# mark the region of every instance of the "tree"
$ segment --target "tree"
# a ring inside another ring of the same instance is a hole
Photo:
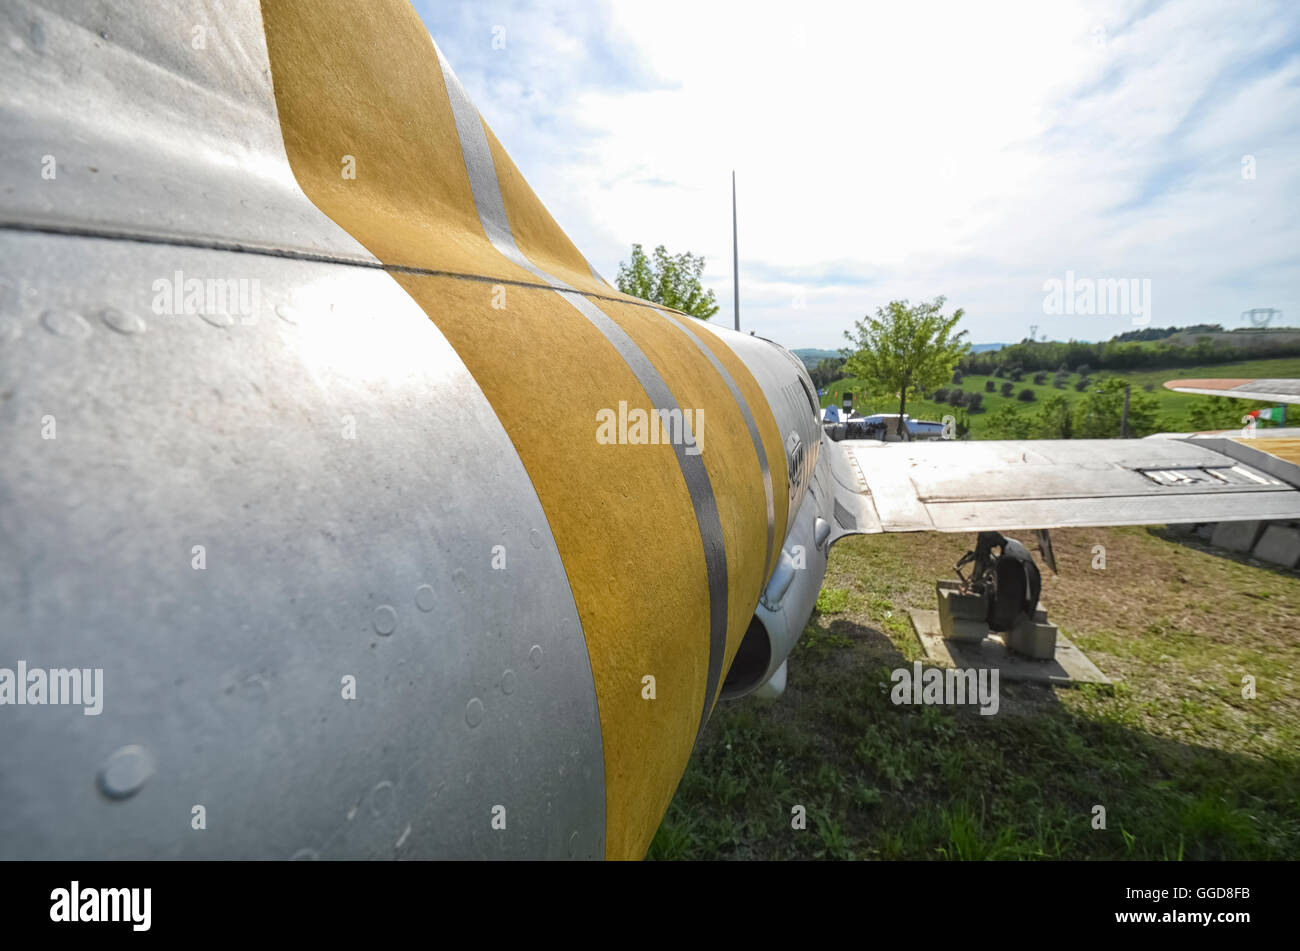
[[[844,358],[828,358],[822,360],[808,372],[813,383],[819,390],[828,386],[843,375],[841,371],[844,363]]]
[[[905,300],[891,302],[871,316],[855,322],[854,330],[844,334],[855,350],[848,358],[845,367],[846,374],[859,378],[872,395],[885,396],[896,395],[899,400],[899,429],[904,438],[910,438],[903,421],[908,397],[938,387],[949,380],[958,361],[969,352],[969,344],[963,341],[967,331],[952,332],[965,312],[959,308],[946,318],[941,312],[946,299],[940,295],[933,301],[912,306]]]
[[[1028,413],[1022,414],[1018,412],[1014,404],[1004,404],[988,416],[983,428],[986,438],[1022,440],[1029,438],[1033,422],[1032,418]]]
[[[624,293],[672,308],[703,320],[709,320],[718,310],[714,290],[705,291],[700,281],[706,259],[687,252],[677,255],[669,255],[662,244],[653,251],[653,261],[647,258],[640,244],[633,244],[630,263],[620,262],[616,278],[617,288]]]
[[[1188,411],[1188,418],[1193,431],[1231,430],[1243,428],[1243,419],[1250,411],[1264,408],[1273,405],[1265,402],[1216,397],[1205,397],[1191,401]]]
[[[1072,423],[1073,437],[1078,438],[1118,438],[1126,383],[1119,377],[1109,377],[1098,381],[1095,387],[1076,403]],[[1127,431],[1136,436],[1146,436],[1161,429],[1157,417],[1158,403],[1155,397],[1139,392],[1131,392]]]
[[[964,409],[958,409],[953,416],[955,427],[955,436],[959,439],[964,439],[968,437],[970,433],[970,421],[969,416]]]
[[[1041,406],[1034,422],[1033,437],[1044,439],[1067,439],[1072,437],[1071,416],[1068,399],[1062,394],[1052,394]]]

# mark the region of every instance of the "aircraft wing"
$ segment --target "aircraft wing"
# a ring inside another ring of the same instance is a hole
[[[1181,393],[1215,396],[1293,404],[1300,404],[1300,380],[1290,379],[1226,379],[1204,378],[1171,381],[1164,383],[1165,388]]]
[[[920,531],[969,532],[1084,526],[1300,518],[1300,430],[1277,429],[1257,438],[1235,438],[1231,435],[1120,440],[1076,440],[883,442],[867,440],[827,441],[834,498],[832,535]]]

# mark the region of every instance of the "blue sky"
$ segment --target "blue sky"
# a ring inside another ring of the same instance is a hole
[[[1300,3],[1151,2],[858,3],[691,0],[523,0],[512,2],[416,0],[415,6],[478,107],[551,212],[602,274],[611,279],[634,242],[702,253],[721,308],[715,320],[732,320],[730,171],[738,173],[743,326],[791,347],[838,347],[852,322],[892,299],[946,297],[975,342],[1019,340],[1033,324],[1051,338],[1102,339],[1135,326],[1130,314],[1062,315],[1045,313],[1045,282],[1064,279],[1149,281],[1152,327],[1215,321],[1234,328],[1248,307],[1278,307],[1289,325],[1300,320]]]

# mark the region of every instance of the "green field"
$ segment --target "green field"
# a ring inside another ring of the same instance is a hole
[[[750,698],[717,706],[648,854],[655,859],[1289,859],[1300,851],[1300,576],[1217,554],[1161,528],[1065,529],[1053,533],[1060,576],[1044,571],[1043,603],[1053,621],[1116,683],[1112,687],[1062,688],[1002,682],[998,713],[982,717],[972,707],[896,706],[890,702],[890,672],[925,657],[905,612],[908,607],[935,608],[935,577],[945,577],[971,538],[933,533],[851,537],[835,544],[816,613],[790,659],[786,694],[771,704]],[[792,829],[792,808],[806,809],[806,829]],[[1255,677],[1256,696],[1243,697],[1243,676]],[[1106,567],[1095,569],[1095,545],[1106,548]],[[1105,808],[1106,828],[1094,828],[1097,805]]]
[[[1154,384],[1151,395],[1169,424],[1169,431],[1182,431],[1192,429],[1187,410],[1196,402],[1206,398],[1172,392],[1161,386],[1165,381],[1185,378],[1206,377],[1233,378],[1300,378],[1300,358],[1281,358],[1164,370],[1120,371],[1095,370],[1090,376],[1093,380],[1114,376],[1131,382],[1136,392],[1142,392],[1143,384]],[[1010,404],[1020,412],[1035,414],[1042,401],[1054,394],[1064,394],[1072,403],[1083,395],[1073,388],[1079,377],[1071,373],[1063,390],[1051,385],[1056,372],[1049,370],[1047,384],[1039,386],[1032,384],[1033,373],[1026,373],[1021,382],[1015,383],[1012,397],[1001,397],[1000,388],[1005,379],[986,376],[966,376],[960,384],[947,386],[983,394],[983,412],[971,415],[972,437],[979,438],[981,434],[981,420],[1004,405]],[[914,418],[939,421],[943,415],[956,412],[951,405],[928,400],[909,400],[906,411]],[[861,381],[851,378],[844,378],[831,383],[821,401],[822,406],[840,405],[843,392],[862,392]],[[897,413],[898,401],[893,398],[868,398],[858,400],[858,413]],[[1025,387],[1035,392],[1034,402],[1022,402],[1015,396]],[[985,382],[992,378],[999,389],[993,393],[985,392]]]

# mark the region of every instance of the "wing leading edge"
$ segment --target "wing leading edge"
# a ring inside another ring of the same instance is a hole
[[[1207,378],[1170,381],[1163,385],[1174,392],[1294,404],[1300,404],[1300,380],[1290,379],[1221,379]]]
[[[962,532],[1186,522],[1300,518],[1300,430],[1277,429],[1257,438],[1155,438],[1127,440],[947,441],[900,443],[849,440],[825,443],[834,498],[833,534],[927,531]]]

